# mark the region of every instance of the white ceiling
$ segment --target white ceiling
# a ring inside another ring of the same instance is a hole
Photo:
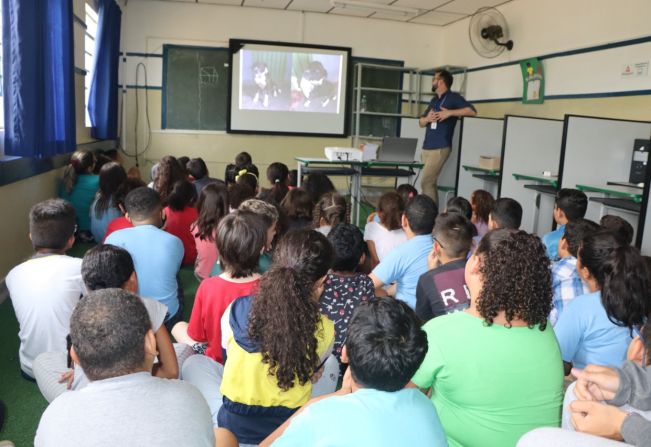
[[[363,7],[350,5],[344,6],[333,6],[333,0],[158,0],[159,1],[172,1],[184,3],[197,3],[236,6],[261,8],[282,9],[294,11],[302,11],[371,18],[440,26],[448,25],[471,15],[479,8],[501,5],[513,0],[356,0],[369,6]],[[408,12],[385,10],[381,9],[381,5],[387,5],[391,7],[412,9]],[[373,4],[380,5],[377,9],[373,8]],[[334,0],[336,4],[338,0]]]

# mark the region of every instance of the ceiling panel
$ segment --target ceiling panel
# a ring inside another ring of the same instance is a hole
[[[393,3],[393,5],[405,7],[415,8],[427,11],[434,9],[449,2],[451,0],[398,0]]]
[[[242,0],[199,0],[199,3],[220,4],[219,5],[240,6],[242,2]]]
[[[370,10],[362,10],[350,8],[343,8],[335,7],[329,12],[330,14],[343,15],[359,17],[367,17],[374,12]]]
[[[443,26],[466,17],[466,15],[449,13],[443,12],[433,11],[415,18],[410,23],[428,24],[431,25]]]
[[[505,3],[505,0],[454,0],[437,9],[437,11],[459,13],[470,15],[475,13],[480,7],[494,6]]]
[[[284,9],[290,2],[290,0],[244,0],[243,6],[248,7],[272,8],[277,9]]]
[[[286,9],[293,10],[315,12],[320,12],[325,13],[332,9],[332,6],[330,0],[293,0]]]

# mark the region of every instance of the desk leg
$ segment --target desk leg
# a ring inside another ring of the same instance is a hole
[[[355,167],[355,173],[353,179],[355,187],[355,199],[354,220],[354,224],[359,226],[360,213],[361,191],[361,167]]]
[[[533,221],[532,234],[537,234],[538,228],[538,223],[540,211],[540,206],[541,194],[537,192],[536,192],[534,197],[533,210]]]
[[[302,174],[302,170],[303,164],[299,161],[297,164],[297,183],[296,181],[297,187],[299,187],[301,186]]]

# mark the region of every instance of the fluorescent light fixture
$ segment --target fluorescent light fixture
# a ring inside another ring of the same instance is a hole
[[[391,5],[387,5],[355,0],[331,0],[331,6],[347,9],[352,9],[363,10],[371,12],[375,11],[389,13],[398,13],[404,15],[418,15],[422,13],[422,10],[413,8]]]

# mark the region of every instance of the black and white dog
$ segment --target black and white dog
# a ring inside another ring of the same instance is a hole
[[[277,97],[280,91],[276,84],[271,77],[267,64],[263,62],[255,62],[252,66],[254,81],[257,87],[256,93],[253,99],[253,103],[259,103],[262,97],[262,104],[266,109],[269,105],[269,100],[270,96]]]
[[[303,72],[300,82],[300,88],[305,98],[303,105],[307,109],[313,100],[318,100],[322,108],[326,107],[330,101],[335,101],[337,97],[337,92],[334,84],[327,80],[327,71],[319,61],[312,61]]]

